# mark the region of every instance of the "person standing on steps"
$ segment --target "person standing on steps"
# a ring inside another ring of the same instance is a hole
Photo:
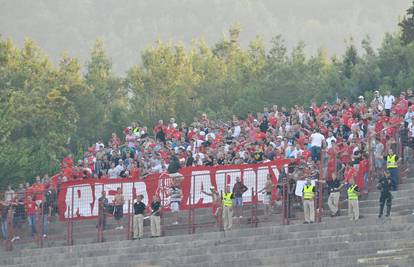
[[[398,184],[399,180],[398,163],[399,163],[401,159],[397,156],[391,148],[388,151],[388,153],[384,158],[386,161],[387,170],[389,171],[391,178],[391,190],[396,192]]]
[[[234,195],[230,190],[230,185],[226,185],[224,195],[223,193],[222,199],[223,207],[223,211],[222,218],[224,231],[228,231],[231,230],[233,222],[233,201]]]
[[[377,186],[378,190],[382,191],[381,192],[380,197],[380,208],[378,218],[381,218],[383,215],[383,211],[386,203],[387,207],[386,217],[390,216],[392,200],[392,196],[391,191],[392,183],[390,174],[388,170],[384,170],[384,175],[380,180]]]
[[[326,182],[329,189],[329,192],[328,205],[331,212],[331,217],[339,216],[340,214],[339,204],[340,194],[340,190],[342,189],[343,185],[336,177],[336,173],[332,173],[332,180],[330,180]]]
[[[236,183],[234,184],[232,194],[233,192],[234,198],[234,204],[236,216],[239,216],[239,218],[242,218],[243,208],[243,199],[242,195],[249,189],[242,183],[240,176],[236,178]]]
[[[161,235],[160,215],[161,209],[161,204],[160,199],[158,195],[154,195],[153,198],[153,200],[151,204],[151,208],[152,212],[150,217],[150,221],[151,237],[160,237]]]
[[[123,206],[125,202],[124,197],[122,193],[122,190],[119,186],[117,189],[117,193],[114,198],[114,212],[113,214],[115,219],[117,223],[117,228],[116,226],[115,230],[122,230],[123,228],[121,220],[122,220],[123,216]]]
[[[265,194],[263,203],[265,204],[265,216],[266,216],[270,215],[273,207],[272,198],[272,192],[275,187],[276,189],[276,185],[272,183],[272,178],[271,174],[268,174],[267,176],[267,180],[264,188],[257,193],[261,193],[263,192]]]
[[[134,225],[133,230],[133,239],[141,239],[143,238],[144,220],[144,215],[146,207],[146,205],[142,202],[143,198],[143,195],[138,195],[137,197],[137,201],[133,204],[134,214],[133,221]]]
[[[346,187],[347,188],[348,202],[348,215],[350,218],[350,220],[358,220],[359,218],[359,197],[360,191],[359,187],[355,184],[355,181],[352,177]]]
[[[217,190],[216,191],[214,186],[211,186],[210,189],[210,193],[206,192],[202,190],[201,192],[204,194],[209,196],[212,197],[212,209],[213,215],[215,219],[215,224],[218,225],[219,219],[218,215],[219,216],[221,209],[221,204],[220,195],[218,191]]]
[[[308,176],[306,179],[306,183],[303,188],[303,192],[302,199],[304,211],[304,217],[305,219],[304,224],[314,223],[315,221],[315,212],[314,201],[316,190],[315,186],[311,183],[311,180]]]

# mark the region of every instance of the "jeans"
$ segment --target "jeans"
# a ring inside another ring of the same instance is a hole
[[[388,168],[389,173],[390,171],[391,181],[391,190],[397,190],[398,183],[399,181],[399,176],[398,178],[399,173],[398,168]]]
[[[4,240],[6,240],[8,235],[7,230],[8,230],[7,227],[7,220],[3,220],[1,221],[0,222],[0,229],[1,235]]]
[[[311,157],[314,162],[318,161],[320,158],[321,147],[316,146],[312,146],[310,150],[311,150]]]
[[[33,236],[35,235],[37,231],[36,230],[36,215],[28,215],[27,219],[28,219],[29,226],[31,227],[31,235]]]
[[[43,217],[43,234],[46,234],[47,236],[48,232],[48,222],[49,224],[48,218],[48,214],[44,214]]]

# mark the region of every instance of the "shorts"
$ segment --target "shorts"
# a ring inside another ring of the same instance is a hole
[[[170,207],[172,212],[178,212],[179,210],[179,202],[171,202]]]
[[[237,206],[241,206],[239,207],[243,206],[243,198],[241,197],[236,197],[234,200],[234,205]]]
[[[264,196],[264,198],[263,203],[267,205],[270,204],[271,204],[272,198],[272,194],[267,194],[267,192]]]
[[[219,211],[220,211],[221,208],[220,205],[216,204],[213,204],[212,208],[212,212],[214,216],[217,216]]]
[[[119,220],[123,218],[123,205],[117,205],[119,206],[115,206],[114,209],[114,218],[117,220]]]
[[[375,159],[374,163],[376,168],[382,168],[384,164],[384,160],[380,159]]]

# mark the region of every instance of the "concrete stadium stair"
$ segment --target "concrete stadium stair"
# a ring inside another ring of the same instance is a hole
[[[0,266],[57,266],[61,267],[74,266],[132,266],[182,266],[186,267],[223,266],[283,266],[295,267],[304,266],[414,266],[414,217],[412,213],[414,206],[414,177],[405,178],[399,189],[394,194],[391,218],[378,218],[379,192],[372,192],[367,196],[360,197],[360,213],[363,217],[358,221],[350,221],[347,216],[346,202],[342,203],[342,217],[323,217],[322,222],[308,225],[302,225],[302,214],[298,213],[290,225],[280,225],[281,219],[277,213],[267,217],[263,216],[263,207],[258,207],[259,222],[257,228],[249,223],[251,207],[245,207],[244,216],[239,224],[235,222],[234,229],[227,233],[219,232],[217,228],[211,227],[196,228],[196,234],[188,234],[188,228],[185,224],[188,218],[186,212],[181,212],[180,221],[183,225],[171,226],[171,216],[166,213],[166,222],[168,226],[163,237],[157,238],[148,238],[132,241],[126,240],[126,231],[106,230],[105,235],[106,243],[96,243],[96,221],[74,222],[74,246],[65,246],[66,227],[62,224],[51,224],[50,238],[45,241],[45,249],[30,249],[28,244],[15,244],[16,248],[13,252],[0,252]],[[213,223],[210,209],[197,210],[197,223]],[[115,228],[112,219],[108,219],[110,229]],[[146,237],[150,230],[146,227]]]

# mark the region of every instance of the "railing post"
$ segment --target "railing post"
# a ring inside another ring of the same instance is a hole
[[[323,183],[319,182],[321,183],[318,183],[318,208],[317,217],[317,221],[319,224],[322,220],[323,208]]]
[[[131,200],[128,200],[128,214],[127,219],[128,217],[127,235],[127,240],[131,240]]]
[[[13,211],[12,206],[11,204],[7,214],[6,228],[7,226],[6,233],[6,239],[5,243],[6,247],[6,251],[12,251],[13,249],[13,244],[11,240],[12,240],[13,236]]]
[[[191,220],[192,222],[192,234],[196,233],[195,232],[195,226],[196,228],[195,219],[195,186],[193,186],[193,190],[192,197],[193,197],[192,202],[193,203],[192,208],[190,208],[192,215],[191,214],[192,220]],[[196,176],[192,175],[192,184],[195,185],[195,177]]]
[[[287,188],[287,183],[286,181],[282,181],[282,224],[284,225],[288,225],[289,223],[287,208],[287,197],[288,193]]]
[[[39,239],[38,241],[38,245],[41,249],[43,247],[44,229],[44,205],[45,203],[44,198],[41,203],[40,216],[40,225],[39,223],[40,228],[38,232]]]
[[[218,213],[219,219],[218,225],[219,229],[219,231],[223,231],[223,192],[221,189],[220,194],[220,212]]]
[[[189,199],[188,214],[188,223],[189,229],[188,227],[188,232],[190,235],[192,231],[191,220],[191,204],[192,200],[191,195],[193,194],[189,193]]]

